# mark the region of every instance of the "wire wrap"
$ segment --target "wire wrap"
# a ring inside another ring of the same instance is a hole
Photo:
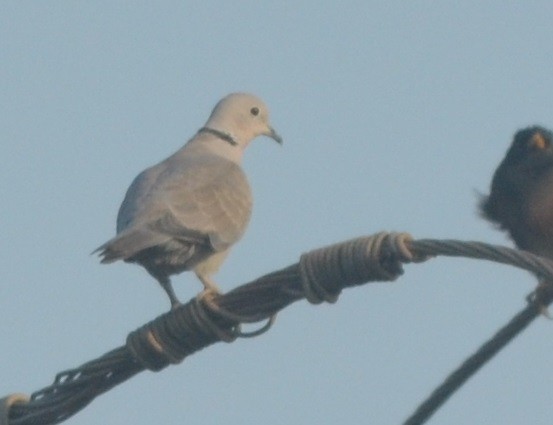
[[[436,255],[459,256],[489,260],[516,266],[532,272],[544,279],[553,281],[553,263],[526,252],[477,242],[465,242],[450,240],[414,240],[406,233],[382,233],[359,238],[312,251],[302,255],[298,263],[266,275],[224,294],[211,294],[208,298],[200,296],[142,326],[128,335],[126,344],[76,368],[57,374],[53,384],[32,394],[29,400],[19,398],[17,403],[4,406],[4,415],[9,418],[9,425],[47,425],[61,422],[82,409],[96,397],[145,369],[158,371],[169,365],[178,363],[188,356],[218,341],[232,342],[239,336],[248,336],[240,333],[240,324],[271,319],[278,312],[294,302],[304,298],[315,304],[323,302],[335,302],[343,289],[375,281],[392,281],[403,274],[403,264],[424,261]],[[539,303],[550,302],[551,292],[549,285],[531,301],[532,309],[536,310]],[[481,365],[468,372],[474,373]],[[461,383],[469,379],[465,375]]]

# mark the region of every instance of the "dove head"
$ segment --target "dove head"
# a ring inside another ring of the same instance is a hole
[[[268,108],[263,101],[254,95],[243,93],[233,93],[220,100],[214,108],[204,128],[205,129],[220,133],[230,144],[243,150],[255,137],[264,135],[273,139],[279,143],[282,143],[282,139],[270,124]]]

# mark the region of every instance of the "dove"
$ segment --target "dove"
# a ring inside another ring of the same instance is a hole
[[[110,263],[120,260],[141,265],[156,279],[168,295],[172,309],[180,304],[171,283],[170,276],[186,271],[193,271],[202,283],[205,291],[219,291],[211,276],[216,273],[232,247],[243,235],[250,219],[252,208],[252,198],[250,186],[241,165],[244,151],[252,140],[259,136],[266,136],[282,144],[282,139],[270,124],[268,108],[262,100],[252,94],[233,93],[220,100],[213,109],[205,125],[181,148],[166,159],[140,173],[134,180],[127,191],[118,213],[116,235],[94,251],[101,257],[101,263]]]

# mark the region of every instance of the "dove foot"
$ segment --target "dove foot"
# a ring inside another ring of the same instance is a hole
[[[210,277],[196,273],[196,274],[198,278],[202,283],[204,287],[204,292],[209,293],[209,292],[219,294],[221,293],[217,285]]]

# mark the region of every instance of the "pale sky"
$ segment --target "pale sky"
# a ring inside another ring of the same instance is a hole
[[[283,147],[261,137],[246,152],[244,164],[256,198],[251,225],[215,279],[224,291],[295,262],[307,250],[382,230],[407,231],[415,237],[475,240],[512,246],[509,240],[476,215],[477,195],[488,191],[490,179],[517,129],[536,123],[553,128],[553,6],[548,2],[397,2],[352,1],[325,5],[317,1],[241,2],[58,2],[5,1],[0,4],[0,200],[0,301],[2,354],[0,396],[16,392],[30,393],[51,384],[57,372],[77,366],[123,344],[128,333],[168,309],[166,295],[141,267],[120,263],[105,266],[88,253],[114,235],[116,213],[127,187],[137,173],[175,151],[202,126],[217,100],[232,91],[249,91],[262,97],[271,109],[273,126],[284,136]],[[213,346],[159,373],[144,372],[96,399],[66,424],[318,424],[400,424],[442,379],[526,304],[524,298],[536,286],[533,276],[510,267],[473,260],[440,258],[409,267],[395,283],[371,284],[344,291],[337,304],[313,306],[301,301],[282,312],[272,330],[259,338]],[[428,422],[432,424],[550,424],[553,338],[553,322],[541,317],[465,386]],[[183,301],[191,298],[202,288],[192,274],[174,277],[175,289]]]

